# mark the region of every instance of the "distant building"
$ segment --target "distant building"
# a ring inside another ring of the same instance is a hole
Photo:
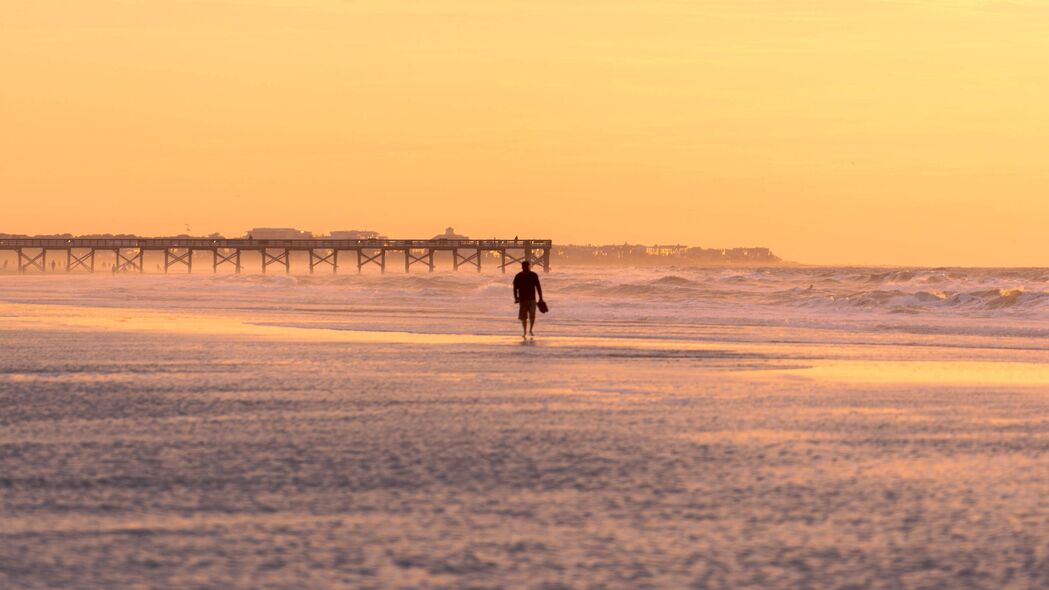
[[[729,249],[690,247],[683,245],[657,245],[649,246],[625,244],[619,245],[570,245],[560,244],[554,246],[552,254],[559,263],[576,264],[687,265],[777,264],[782,261],[767,248],[733,248]]]
[[[646,248],[646,253],[651,256],[683,256],[689,248],[687,245],[654,245]]]
[[[385,239],[385,236],[380,235],[379,232],[367,230],[339,230],[330,232],[330,238],[335,239],[358,240],[381,239]]]
[[[756,247],[752,248],[708,249],[695,247],[687,249],[687,257],[707,262],[734,263],[744,262],[751,263],[777,263],[781,261],[769,248]]]
[[[443,234],[439,234],[432,239],[439,240],[465,240],[469,239],[467,236],[456,234],[452,227],[448,227]]]
[[[294,228],[254,228],[248,232],[248,236],[253,239],[265,240],[272,239],[298,239],[313,238],[312,233],[308,231],[298,230]]]

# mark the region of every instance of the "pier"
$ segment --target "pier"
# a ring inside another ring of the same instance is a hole
[[[56,256],[64,259],[63,272],[95,272],[96,253],[102,252],[113,255],[115,261],[111,267],[114,272],[146,272],[146,253],[152,252],[163,255],[163,273],[173,269],[193,273],[194,255],[201,252],[209,253],[212,273],[230,269],[239,274],[243,269],[242,253],[257,252],[261,272],[265,273],[275,268],[290,274],[292,270],[292,253],[307,253],[309,272],[322,271],[336,273],[347,264],[360,272],[372,265],[385,273],[388,263],[403,267],[405,273],[418,266],[431,272],[435,270],[435,256],[440,253],[450,253],[452,270],[469,269],[481,272],[483,260],[487,259],[505,273],[508,266],[528,261],[535,267],[549,272],[552,240],[516,239],[467,240],[463,239],[431,239],[413,240],[369,239],[357,240],[317,238],[256,240],[248,238],[226,239],[180,237],[171,238],[6,238],[0,239],[0,251],[16,252],[18,271],[57,272]]]

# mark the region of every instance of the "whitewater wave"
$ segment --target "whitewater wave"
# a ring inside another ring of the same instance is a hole
[[[866,269],[855,268],[669,269],[614,269],[566,268],[542,276],[547,292],[564,301],[589,305],[613,305],[620,303],[674,306],[683,312],[691,308],[759,309],[767,312],[779,309],[838,312],[942,314],[989,316],[1005,314],[1026,314],[1049,321],[1049,272],[1044,269]],[[282,292],[293,288],[327,300],[414,299],[457,301],[505,300],[510,294],[510,275],[462,273],[390,274],[382,275],[260,275],[216,276],[212,280],[226,288]]]
[[[613,324],[629,333],[670,334],[686,337],[707,326],[723,324],[804,327],[823,329],[888,331],[1049,337],[1049,271],[1043,269],[890,269],[840,267],[735,269],[667,268],[558,268],[542,276],[545,295],[554,311],[543,320],[561,322],[563,332],[603,331]],[[485,272],[404,272],[295,275],[280,274],[78,276],[74,282],[67,277],[27,276],[5,282],[0,299],[10,302],[109,307],[136,306],[177,309],[218,310],[284,309],[293,314],[332,309],[369,328],[412,329],[432,323],[426,317],[457,318],[457,327],[482,331],[494,329],[487,323],[515,317],[510,283],[513,273]],[[63,280],[61,290],[51,281]]]

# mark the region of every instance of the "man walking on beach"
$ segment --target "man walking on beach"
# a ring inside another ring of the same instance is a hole
[[[539,302],[543,301],[542,290],[538,275],[530,269],[530,263],[526,260],[522,265],[522,271],[515,276],[513,282],[514,301],[519,304],[519,319],[522,324],[522,339],[530,335],[534,337],[533,327],[535,322],[537,306],[537,292]]]

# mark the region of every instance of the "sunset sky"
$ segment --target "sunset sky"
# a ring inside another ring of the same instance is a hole
[[[291,226],[318,231],[373,228],[393,237],[428,237],[450,225],[473,237],[529,235],[564,242],[684,243],[706,247],[767,245],[786,259],[815,263],[1049,266],[1049,0],[361,0],[121,0],[0,0],[0,233],[181,233],[238,235],[251,226]]]

